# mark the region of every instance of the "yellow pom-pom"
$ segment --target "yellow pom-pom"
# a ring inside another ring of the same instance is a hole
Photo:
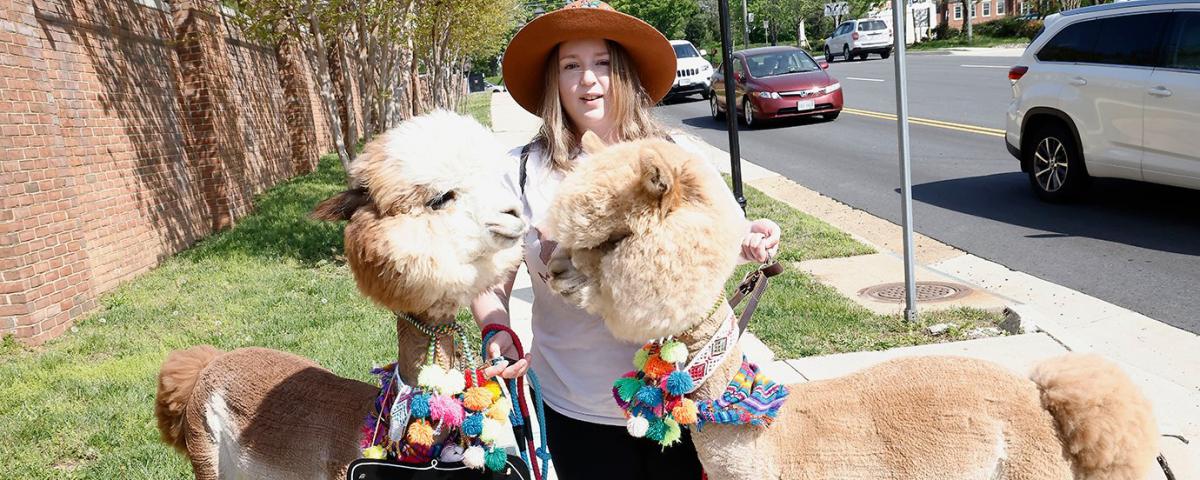
[[[428,447],[433,445],[433,441],[434,431],[432,426],[426,420],[422,419],[411,423],[407,431],[407,441],[412,444],[424,446]]]
[[[483,427],[479,439],[486,445],[491,445],[498,439],[501,434],[504,425],[490,418],[485,418],[483,421]]]
[[[649,357],[649,352],[647,348],[642,348],[637,351],[634,356],[633,360],[633,364],[636,370],[641,370],[646,363]]]
[[[386,454],[382,446],[376,445],[362,450],[362,457],[369,459],[384,459]]]
[[[464,407],[471,411],[483,411],[491,405],[492,401],[492,394],[487,388],[481,387],[473,387],[466,390],[463,401]]]
[[[685,398],[672,410],[671,416],[681,425],[690,425],[696,423],[698,413],[695,401]]]
[[[492,380],[483,386],[492,394],[492,400],[493,402],[500,398],[502,394],[502,390],[500,385],[496,381]]]
[[[487,411],[486,416],[500,422],[506,422],[512,407],[511,401],[506,397],[500,397]]]

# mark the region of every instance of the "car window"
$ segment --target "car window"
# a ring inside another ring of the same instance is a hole
[[[820,70],[819,66],[805,53],[798,50],[788,51],[766,53],[747,57],[749,69],[753,77],[759,78]]]
[[[1174,25],[1167,37],[1163,67],[1200,71],[1200,12],[1176,12]]]
[[[744,76],[745,69],[743,68],[742,59],[738,58],[740,59],[735,59],[734,64],[734,68],[735,74],[743,74]]]
[[[877,20],[872,20],[859,23],[859,31],[870,31],[883,30],[887,28],[885,22]]]
[[[685,58],[698,57],[699,54],[694,47],[690,44],[677,44],[673,46],[677,58]]]
[[[1097,20],[1097,40],[1089,62],[1096,63],[1119,65],[1149,66],[1154,64],[1158,47],[1170,13],[1160,13],[1117,16]]]
[[[1055,62],[1074,62],[1085,61],[1091,54],[1097,39],[1096,33],[1098,25],[1096,20],[1073,23],[1064,28],[1043,46],[1036,56],[1040,61]]]

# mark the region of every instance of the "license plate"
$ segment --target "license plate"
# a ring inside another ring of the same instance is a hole
[[[803,101],[798,101],[797,106],[797,111],[804,111],[811,110],[815,108],[815,101],[811,100],[801,100]]]

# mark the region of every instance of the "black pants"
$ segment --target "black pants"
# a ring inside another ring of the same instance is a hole
[[[684,428],[681,441],[673,446],[664,448],[656,442],[643,438],[631,437],[624,427],[589,423],[564,416],[547,406],[545,410],[546,432],[554,469],[560,480],[588,480],[592,479],[613,480],[667,480],[671,479],[700,480],[702,476],[702,469],[688,430]]]

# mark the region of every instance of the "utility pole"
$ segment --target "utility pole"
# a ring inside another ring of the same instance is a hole
[[[742,0],[742,9],[743,43],[743,48],[749,48],[749,34],[750,22],[749,17],[747,11],[747,0]]]

